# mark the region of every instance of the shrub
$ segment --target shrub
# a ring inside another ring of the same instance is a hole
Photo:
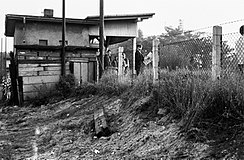
[[[74,94],[74,96],[79,97],[85,96],[94,95],[98,94],[98,86],[95,84],[86,83],[84,84],[83,84],[75,89]]]
[[[59,81],[57,85],[56,86],[57,91],[63,96],[68,96],[66,95],[72,94],[70,93],[74,90],[75,86],[75,78],[73,74],[69,74],[65,76],[61,76]]]
[[[125,75],[124,78],[119,80],[118,76],[116,71],[110,70],[109,70],[105,72],[104,73],[98,84],[99,92],[99,94],[112,95],[119,95],[123,93],[130,87],[131,83],[130,78],[130,74]]]

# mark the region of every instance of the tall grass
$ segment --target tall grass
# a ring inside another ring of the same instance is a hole
[[[160,80],[155,85],[153,82],[153,75],[150,69],[146,69],[140,75],[133,79],[130,73],[122,78],[118,77],[116,72],[110,71],[105,72],[99,83],[94,85],[88,85],[82,88],[83,92],[87,89],[92,90],[92,94],[98,94],[114,96],[123,95],[127,100],[139,98],[145,96],[151,96],[152,102],[140,110],[141,111],[145,110],[145,107],[148,107],[147,111],[151,110],[156,117],[155,111],[161,108],[167,109],[165,110],[172,115],[172,117],[182,122],[185,130],[186,130],[194,126],[201,126],[202,122],[233,124],[238,124],[243,122],[244,118],[244,81],[241,77],[235,78],[229,76],[214,82],[210,76],[209,71],[203,71],[195,72],[184,70],[171,71],[163,70],[160,71]]]
[[[177,119],[183,121],[183,125],[185,129],[189,129],[192,126],[197,126],[201,125],[201,122],[210,122],[215,124],[219,123],[224,124],[238,124],[244,122],[244,80],[239,75],[235,78],[232,76],[227,76],[217,81],[212,81],[210,77],[197,74],[193,72],[174,72],[172,75],[172,72],[162,72],[161,77],[160,84],[157,90],[159,97],[160,105],[165,108]]]

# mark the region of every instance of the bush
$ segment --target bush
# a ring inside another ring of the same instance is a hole
[[[63,96],[67,96],[67,95],[71,94],[75,87],[75,78],[73,74],[69,74],[65,76],[61,76],[59,81],[57,85],[56,86],[57,91]]]
[[[110,95],[119,95],[123,93],[131,86],[131,82],[129,76],[130,78],[130,74],[126,75],[125,76],[124,78],[119,80],[118,76],[116,71],[110,70],[106,71],[105,71],[103,75],[98,84],[99,92],[99,94]]]

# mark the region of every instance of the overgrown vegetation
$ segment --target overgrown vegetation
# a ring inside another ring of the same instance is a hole
[[[66,95],[72,94],[70,93],[74,90],[75,86],[75,78],[73,74],[69,74],[65,76],[61,76],[59,81],[57,85],[56,86],[57,91],[63,96],[68,96]]]
[[[116,76],[110,73],[105,74],[100,83],[96,85],[86,85],[86,87],[82,86],[82,93],[102,94],[109,95],[121,95],[124,100],[129,103],[143,97],[150,97],[150,101],[136,108],[132,111],[136,114],[141,115],[147,122],[167,115],[171,117],[174,121],[179,123],[183,132],[186,133],[189,138],[195,141],[205,141],[215,139],[216,141],[221,141],[225,139],[230,139],[234,137],[238,134],[239,130],[243,130],[244,114],[244,81],[240,78],[226,77],[215,82],[212,81],[210,76],[201,74],[197,72],[188,71],[184,70],[170,71],[165,70],[160,72],[160,81],[153,85],[152,74],[149,70],[145,70],[143,74],[140,75],[130,83],[131,78],[119,83]],[[162,108],[165,112],[164,116],[156,113]]]

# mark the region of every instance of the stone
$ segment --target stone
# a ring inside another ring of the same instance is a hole
[[[167,111],[165,109],[161,108],[160,107],[157,113],[159,115],[165,115]]]

